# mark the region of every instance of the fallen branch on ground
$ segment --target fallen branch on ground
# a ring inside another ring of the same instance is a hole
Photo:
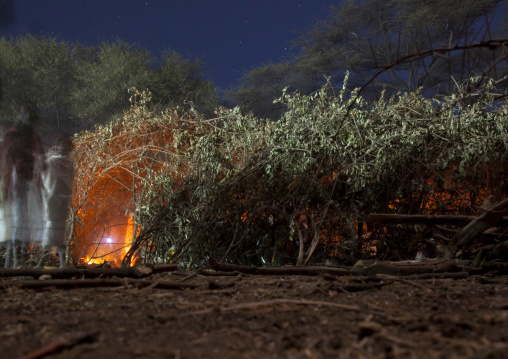
[[[169,281],[157,281],[126,278],[113,278],[111,279],[90,279],[70,280],[66,279],[44,280],[15,281],[9,282],[0,282],[0,290],[10,288],[30,289],[41,290],[50,288],[63,289],[91,288],[108,287],[129,286],[133,286],[140,288],[151,286],[156,289],[192,289],[198,287],[197,285],[185,283],[181,283]]]
[[[142,278],[147,277],[155,273],[174,271],[178,269],[177,264],[161,265],[155,265],[155,266],[143,264],[125,268],[91,267],[85,267],[81,266],[73,267],[68,267],[57,269],[29,268],[25,268],[13,269],[15,268],[0,269],[0,278],[4,277],[28,276],[37,278],[43,275],[51,275],[52,278],[57,279],[69,279],[74,277],[87,278],[110,277],[125,277]]]
[[[245,303],[227,307],[213,308],[209,308],[197,311],[182,314],[180,317],[192,315],[197,315],[208,314],[217,311],[217,310],[223,313],[226,312],[242,310],[258,310],[259,308],[272,307],[283,305],[293,305],[330,307],[341,309],[348,311],[352,311],[364,313],[377,314],[384,315],[384,313],[376,312],[372,312],[363,309],[356,305],[349,305],[332,302],[318,301],[307,300],[287,299],[279,298],[281,299],[276,299],[257,302]]]
[[[461,272],[463,268],[460,262],[456,260],[434,260],[415,262],[417,261],[393,262],[386,262],[375,260],[359,260],[353,267],[350,272],[355,275],[364,275],[373,276],[377,274],[385,274],[401,276],[420,275],[427,273]]]
[[[201,269],[203,270],[199,270],[199,274],[203,276],[213,276],[211,277],[220,276],[237,276],[241,273],[240,272],[234,271],[223,271],[207,270]]]
[[[54,341],[43,347],[27,355],[23,356],[17,359],[36,359],[41,358],[50,354],[54,354],[59,352],[65,349],[71,348],[81,343],[91,343],[97,340],[97,333],[89,333],[85,332],[76,334],[67,340],[58,340]]]
[[[499,202],[490,208],[485,209],[484,213],[483,213],[472,221],[458,232],[453,238],[447,249],[448,249],[446,257],[451,258],[455,257],[459,249],[460,249],[472,242],[475,237],[492,227],[499,226],[505,215],[508,214],[508,199]]]
[[[319,266],[315,267],[309,266],[279,267],[255,267],[231,264],[220,262],[211,258],[210,263],[214,270],[225,272],[237,272],[255,275],[330,275],[338,276],[353,275],[357,276],[361,275],[372,276],[379,274],[386,274],[398,276],[420,276],[426,274],[433,274],[427,278],[441,278],[445,277],[444,272],[448,278],[454,277],[457,278],[467,277],[468,274],[454,275],[452,277],[451,273],[463,271],[465,266],[470,264],[470,261],[448,260],[439,259],[420,261],[387,262],[375,260],[359,260],[351,269],[332,267],[325,267]]]
[[[344,268],[317,266],[303,266],[281,267],[256,267],[232,264],[220,262],[214,259],[210,259],[210,263],[212,268],[217,271],[230,272],[234,272],[234,271],[247,274],[258,275],[323,275],[325,274],[341,276],[350,274],[349,269]]]
[[[337,285],[333,285],[328,289],[332,289],[337,290],[343,292],[358,292],[371,290],[375,289],[379,289],[388,284],[390,284],[389,282],[385,282],[383,283],[350,283],[342,285],[336,286]]]

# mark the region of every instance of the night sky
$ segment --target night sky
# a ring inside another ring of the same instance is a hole
[[[223,89],[238,85],[238,80],[246,70],[271,62],[277,62],[286,56],[290,50],[291,42],[309,26],[326,17],[331,6],[340,4],[341,0],[13,0],[12,21],[0,29],[0,36],[15,36],[29,33],[50,35],[62,40],[90,45],[97,45],[104,41],[113,42],[118,38],[132,44],[137,43],[157,57],[165,50],[174,50],[191,60],[200,58],[214,84]]]

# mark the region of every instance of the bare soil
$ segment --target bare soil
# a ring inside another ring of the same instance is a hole
[[[13,278],[0,278],[0,357],[4,359],[21,357],[74,358],[476,358],[508,358],[508,276],[488,277],[471,276],[464,279],[396,280],[379,287],[350,293],[353,284],[367,283],[364,278],[347,276],[273,276],[245,275],[211,277],[198,275],[188,278],[192,271],[153,274],[149,279],[198,284],[196,289],[158,289],[151,287],[140,288],[129,285],[107,288],[30,290],[3,286]]]

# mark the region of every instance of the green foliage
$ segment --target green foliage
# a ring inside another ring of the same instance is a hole
[[[101,44],[95,52],[89,51],[86,57],[79,58],[74,78],[72,95],[73,109],[75,116],[92,123],[105,123],[122,117],[123,111],[129,109],[129,96],[126,90],[131,87],[147,88],[151,82],[150,55],[146,50],[137,49],[122,41],[113,44],[107,43]]]
[[[198,61],[192,62],[183,58],[180,54],[174,51],[167,51],[162,58],[162,65],[155,70],[154,78],[150,86],[149,86],[154,95],[153,102],[160,103],[167,107],[176,107],[180,106],[185,109],[193,108],[197,111],[204,114],[212,115],[218,100],[216,91],[210,82],[202,80],[205,76],[202,64]]]
[[[0,39],[0,73],[3,100],[0,104],[0,116],[4,122],[15,117],[21,103],[27,100],[32,100],[42,109],[41,114],[44,132],[59,131],[66,116],[70,103],[69,93],[70,89],[70,79],[73,73],[73,64],[70,54],[70,45],[65,42],[58,42],[52,38],[39,38],[31,36],[17,38],[9,41],[4,38]]]
[[[343,88],[335,94],[330,83],[312,95],[284,92],[278,101],[288,109],[277,122],[261,120],[238,109],[218,109],[216,120],[204,120],[196,114],[188,114],[183,126],[173,129],[175,151],[179,154],[176,161],[174,156],[163,171],[150,177],[145,184],[145,195],[137,205],[137,220],[145,230],[159,258],[179,259],[184,254],[196,262],[210,256],[251,263],[272,262],[282,263],[309,260],[314,253],[324,256],[356,250],[356,221],[375,211],[407,213],[429,213],[424,204],[434,194],[429,179],[447,180],[449,173],[453,178],[451,193],[465,211],[477,209],[482,198],[466,201],[465,194],[487,186],[483,176],[500,179],[506,175],[496,175],[499,165],[506,161],[508,117],[507,102],[494,102],[489,94],[494,92],[493,83],[466,100],[460,89],[453,95],[439,101],[422,97],[421,92],[401,94],[371,104],[346,90],[347,76]],[[306,246],[305,259],[298,248],[301,242]],[[400,242],[398,246],[410,252],[408,243]],[[445,213],[446,206],[431,210]],[[175,255],[169,255],[169,248],[176,249]],[[378,248],[383,248],[383,242],[378,242]],[[332,246],[323,250],[325,243]]]
[[[263,118],[268,118],[275,120],[279,118],[285,109],[281,106],[274,105],[274,100],[280,96],[284,87],[295,85],[294,83],[290,83],[289,76],[293,69],[290,63],[281,63],[279,64],[268,64],[254,69],[248,72],[242,77],[240,87],[234,91],[229,91],[227,96],[231,98],[234,102],[251,111],[258,117]]]
[[[41,115],[40,131],[43,135],[60,133],[69,134],[122,118],[123,112],[128,110],[130,105],[127,90],[133,86],[142,89],[151,88],[154,93],[154,103],[162,108],[178,107],[182,111],[193,108],[204,113],[211,113],[217,102],[217,95],[211,83],[203,79],[204,71],[199,61],[188,61],[175,52],[169,52],[162,58],[162,65],[158,67],[158,61],[142,48],[128,44],[119,40],[113,43],[104,43],[97,47],[91,47],[59,41],[51,37],[29,35],[12,39],[0,38],[0,82],[2,98],[0,105],[0,116],[3,126],[17,118],[20,104],[27,100],[36,103]]]

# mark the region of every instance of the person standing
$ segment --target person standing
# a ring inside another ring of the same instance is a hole
[[[28,102],[21,106],[19,120],[16,125],[5,132],[3,141],[2,158],[2,188],[4,199],[11,203],[12,217],[12,243],[7,242],[7,251],[4,267],[21,267],[25,266],[28,244],[33,241],[40,241],[40,238],[31,238],[34,227],[33,223],[37,222],[35,216],[43,216],[39,209],[29,208],[29,197],[32,193],[32,203],[40,202],[40,189],[42,185],[41,175],[44,164],[44,152],[40,138],[34,130],[34,125],[38,119],[37,107],[32,103]]]
[[[60,268],[64,267],[66,263],[66,225],[72,203],[72,191],[74,171],[74,164],[72,159],[69,154],[72,148],[72,141],[69,139],[61,138],[56,146],[48,153],[42,178],[43,182],[43,192],[45,229],[42,238],[42,242],[43,248],[53,247],[57,246],[60,262]],[[41,266],[44,257],[42,256],[38,265]]]
[[[5,194],[3,190],[0,190],[0,249],[3,253],[4,250],[8,254],[8,258],[4,258],[10,262],[12,255],[12,218],[11,203],[5,198]],[[2,135],[2,138],[0,138],[0,154],[3,154],[3,131],[1,131]],[[3,189],[4,176],[2,175],[0,178],[0,189]]]

